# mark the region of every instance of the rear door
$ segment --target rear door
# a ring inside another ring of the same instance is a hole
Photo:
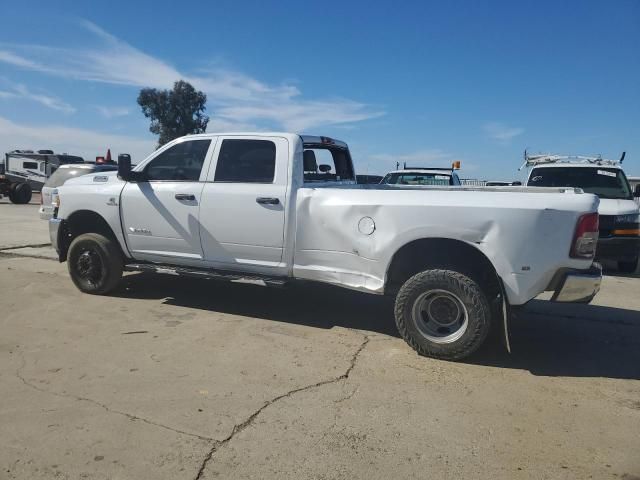
[[[121,208],[124,230],[127,240],[128,248],[136,259],[188,264],[202,260],[203,253],[200,241],[200,227],[198,219],[201,197],[207,170],[208,160],[216,140],[208,139],[191,139],[187,138],[171,145],[146,163],[142,169],[146,181],[128,182],[123,190],[121,197]]]
[[[212,164],[202,195],[202,203],[200,211],[200,235],[206,262],[214,266],[229,267],[240,264],[250,264],[267,267],[275,267],[281,262],[284,242],[285,207],[287,199],[289,145],[285,138],[276,137],[221,136],[216,147]]]

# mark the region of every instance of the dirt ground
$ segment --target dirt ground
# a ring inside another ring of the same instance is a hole
[[[605,277],[602,289],[591,306],[560,305],[534,299],[512,324],[512,355],[494,342],[463,364],[420,358],[395,334],[391,299],[315,285],[276,289],[134,273],[127,275],[115,295],[106,298],[81,294],[71,283],[64,264],[44,258],[30,258],[30,249],[15,252],[8,247],[40,244],[45,222],[6,234],[6,205],[0,205],[0,408],[0,479],[155,479],[274,478],[352,479],[357,478],[615,479],[638,480],[640,470],[640,278]]]

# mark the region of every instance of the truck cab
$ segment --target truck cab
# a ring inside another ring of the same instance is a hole
[[[616,262],[619,270],[628,273],[633,272],[637,269],[640,250],[640,222],[639,207],[634,198],[640,197],[640,190],[632,189],[619,161],[605,160],[598,157],[545,156],[530,156],[527,163],[532,167],[528,175],[527,186],[538,187],[577,187],[600,198],[599,209],[599,235],[596,259]]]

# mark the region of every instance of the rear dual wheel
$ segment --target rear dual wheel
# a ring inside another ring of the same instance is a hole
[[[460,360],[470,355],[479,348],[487,337],[491,326],[491,311],[486,294],[474,280],[462,273],[446,270],[428,270],[416,274],[404,283],[397,295],[395,306],[395,316],[398,329],[405,341],[421,355],[450,360]]]

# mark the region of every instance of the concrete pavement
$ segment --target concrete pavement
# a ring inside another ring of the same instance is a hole
[[[534,300],[512,324],[513,354],[507,354],[498,343],[490,344],[467,362],[453,363],[419,357],[395,334],[391,300],[320,285],[273,289],[136,273],[128,274],[113,297],[82,295],[71,283],[64,264],[12,252],[0,254],[0,479],[78,479],[349,478],[634,479],[640,477],[640,287],[639,278],[607,277],[593,306],[573,306]]]

